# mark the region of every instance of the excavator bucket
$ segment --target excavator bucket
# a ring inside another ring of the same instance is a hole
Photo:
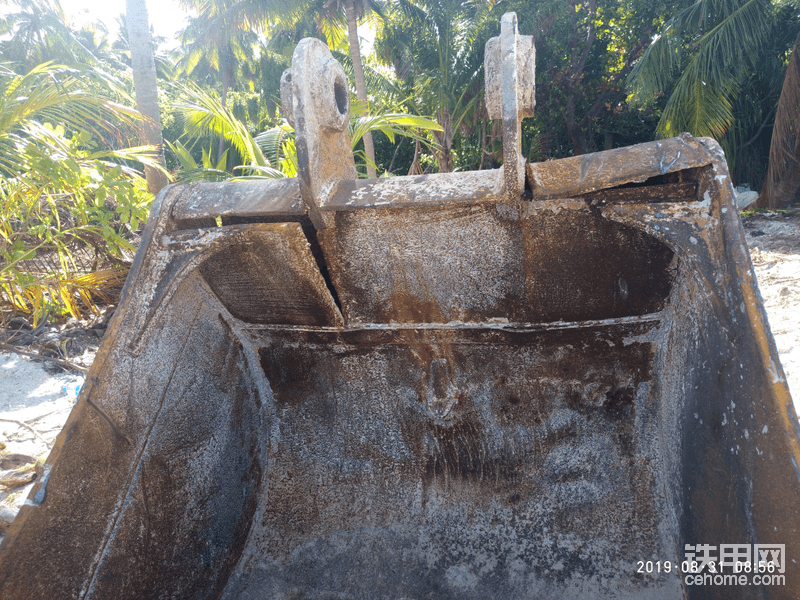
[[[347,131],[349,99],[344,71],[318,39],[302,40],[281,83],[285,111],[296,130],[298,178],[169,186],[157,197],[121,301],[82,393],[35,486],[0,548],[0,597],[10,599],[223,599],[795,598],[800,585],[800,451],[797,421],[749,260],[723,153],[713,140],[682,137],[538,164],[525,164],[520,151],[520,119],[533,112],[533,40],[517,34],[512,12],[502,20],[501,36],[487,44],[486,85],[490,117],[503,120],[505,166],[497,170],[358,180]]]

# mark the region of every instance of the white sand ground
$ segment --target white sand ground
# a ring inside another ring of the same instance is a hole
[[[745,222],[746,236],[758,282],[793,399],[796,412],[800,414],[800,218],[778,215],[758,216]],[[67,373],[49,375],[40,364],[14,354],[0,353],[0,440],[6,447],[0,451],[0,456],[19,455],[41,460],[49,452],[51,444],[63,426],[76,398],[76,392],[83,382],[83,377]],[[30,491],[31,484],[7,489],[0,485],[0,538]],[[18,463],[15,468],[0,469],[0,482],[19,468]],[[11,421],[26,424],[27,428]],[[25,459],[18,458],[16,464]]]
[[[76,398],[76,391],[83,383],[83,378],[70,374],[50,375],[39,363],[30,361],[18,355],[0,353],[0,442],[6,445],[0,452],[0,484],[6,477],[13,477],[20,467],[47,455],[53,441],[63,426]],[[34,482],[25,485],[8,487],[0,485],[0,538],[26,498]],[[18,423],[26,424],[29,429]]]
[[[746,222],[746,236],[755,272],[772,331],[793,399],[796,413],[800,414],[800,218],[786,219],[779,214],[771,217],[761,216],[752,223]]]

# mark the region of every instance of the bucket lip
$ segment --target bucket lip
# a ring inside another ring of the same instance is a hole
[[[713,155],[703,143],[703,138],[696,138],[685,132],[677,137],[610,150],[539,163],[528,163],[526,169],[527,177],[532,188],[534,199],[543,200],[578,196],[600,190],[632,183],[639,183],[651,178],[683,170],[707,166],[713,162]]]
[[[182,184],[180,196],[171,208],[170,215],[171,219],[177,222],[234,215],[240,217],[257,217],[283,216],[290,220],[294,220],[305,215],[305,208],[301,200],[299,183],[296,177],[276,179],[221,182],[207,182],[192,184]]]
[[[702,139],[683,134],[677,137],[578,156],[537,163],[526,163],[526,178],[530,191],[527,199],[535,201],[570,198],[631,183],[639,183],[661,175],[710,165],[714,158]],[[417,207],[447,204],[503,203],[508,201],[503,185],[503,167],[499,169],[401,176],[375,179],[349,179],[338,182],[326,202],[318,208],[323,214],[364,209]],[[297,178],[215,182],[177,186],[182,192],[172,207],[170,217],[175,222],[230,216],[296,220],[306,215]]]
[[[414,175],[387,178],[348,180],[340,181],[328,202],[319,209],[324,212],[336,212],[369,208],[400,208],[414,206],[437,205],[459,203],[496,203],[508,201],[503,189],[502,169]]]

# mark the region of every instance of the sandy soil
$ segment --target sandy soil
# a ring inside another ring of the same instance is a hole
[[[754,268],[770,324],[794,403],[796,412],[800,414],[800,214],[763,213],[742,219]]]
[[[55,366],[32,361],[18,355],[0,352],[0,539],[25,499],[56,436],[61,429],[75,401],[84,376],[61,371]],[[795,405],[795,410],[800,414],[800,211],[790,214],[758,214],[742,219],[755,271],[772,330]],[[70,359],[85,366],[91,364],[101,332],[96,323],[48,329],[37,339],[72,344],[78,355]],[[104,329],[107,317],[102,320],[100,330]]]
[[[67,373],[52,375],[45,370],[41,363],[30,361],[16,354],[0,354],[0,537],[27,496],[43,461],[46,457],[56,436],[62,428],[76,399],[77,391],[83,383],[83,377]]]

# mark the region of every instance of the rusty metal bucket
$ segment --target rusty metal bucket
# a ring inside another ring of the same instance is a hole
[[[45,466],[45,473],[0,547],[0,597],[9,599],[278,598],[795,598],[800,585],[800,504],[798,424],[756,286],[722,151],[713,140],[683,137],[541,164],[524,164],[519,149],[519,102],[532,98],[532,43],[517,34],[513,15],[505,16],[501,37],[487,48],[488,105],[504,123],[506,166],[501,170],[358,181],[346,132],[348,105],[343,72],[318,40],[303,40],[283,81],[284,100],[297,131],[299,179],[171,186],[157,198],[121,302],[80,398]],[[742,585],[694,578],[689,555],[722,561],[722,574],[732,574],[729,558],[758,560],[766,547],[777,579]]]

